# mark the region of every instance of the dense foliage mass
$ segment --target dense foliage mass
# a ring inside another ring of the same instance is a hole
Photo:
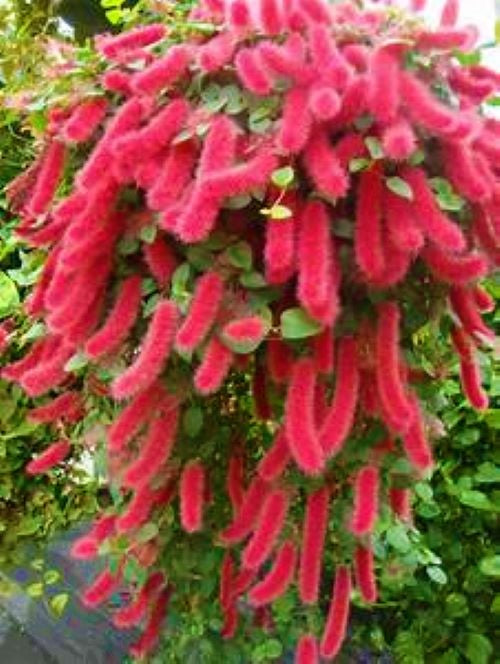
[[[169,602],[181,593],[191,602],[199,579],[168,574],[196,546],[221,547],[219,595],[223,638],[234,636],[241,614],[253,613],[255,623],[267,629],[273,621],[268,607],[295,584],[303,610],[296,660],[302,663],[335,658],[345,638],[353,586],[366,604],[377,600],[372,537],[379,515],[390,506],[402,534],[411,522],[411,487],[433,466],[433,447],[442,427],[429,408],[427,386],[447,373],[442,358],[424,355],[416,340],[424,326],[431,337],[446,335],[456,351],[464,393],[477,410],[489,408],[478,360],[495,336],[480,315],[495,304],[479,283],[499,262],[499,192],[495,161],[500,151],[500,124],[481,115],[482,104],[499,89],[498,75],[478,64],[460,67],[456,55],[475,46],[476,30],[454,28],[456,3],[448,2],[438,31],[429,31],[418,19],[393,8],[366,11],[349,2],[331,6],[321,0],[297,0],[292,3],[203,0],[181,26],[167,11],[164,21],[95,40],[99,57],[82,72],[69,49],[54,76],[62,81],[35,161],[9,188],[10,207],[22,217],[16,232],[30,245],[47,251],[47,260],[26,309],[46,327],[25,356],[2,370],[3,378],[20,384],[38,403],[30,419],[53,424],[60,437],[27,465],[28,473],[39,475],[65,463],[85,427],[88,410],[109,394],[115,402],[107,435],[107,468],[115,502],[73,548],[77,558],[109,555],[109,566],[83,594],[88,607],[102,603],[124,582],[131,584],[132,600],[113,615],[117,627],[144,626],[132,653],[140,658],[155,647]],[[334,578],[325,622],[318,607],[325,561]],[[262,423],[248,427],[252,412]]]

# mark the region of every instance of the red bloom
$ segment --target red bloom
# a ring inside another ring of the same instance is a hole
[[[205,483],[205,471],[202,465],[199,461],[191,461],[184,469],[181,476],[179,493],[180,497],[181,523],[186,532],[191,533],[201,530],[202,526]]]
[[[377,467],[373,466],[364,466],[357,472],[354,488],[354,503],[353,512],[350,525],[350,529],[355,535],[360,536],[372,532],[378,515],[379,472]]]
[[[154,210],[163,210],[175,203],[182,194],[185,188],[190,181],[197,157],[197,147],[194,141],[188,140],[176,145],[172,145],[169,151],[166,159],[156,180],[147,192],[147,199],[148,207]]]
[[[323,85],[319,85],[312,88],[309,98],[309,105],[311,112],[317,120],[324,121],[333,119],[339,111],[341,106],[341,101],[338,94],[333,87]]]
[[[284,29],[284,18],[281,9],[279,0],[268,0],[260,3],[260,28],[264,34],[272,35],[276,35]]]
[[[318,601],[323,554],[326,533],[328,526],[328,520],[330,493],[328,488],[324,487],[308,495],[303,527],[298,585],[301,601],[306,604],[313,604]]]
[[[129,95],[131,92],[131,75],[117,69],[116,69],[106,71],[100,79],[103,86],[106,90],[124,95]]]
[[[401,365],[399,343],[400,310],[396,302],[386,302],[378,306],[378,312],[379,316],[378,321],[376,343],[376,359],[378,392],[384,411],[389,415],[391,427],[398,431],[406,431],[410,425],[413,410],[406,392],[406,387],[401,377]]]
[[[451,287],[449,295],[450,299],[450,303],[454,312],[461,322],[466,332],[472,336],[479,334],[491,339],[495,337],[494,331],[489,328],[483,321],[475,303],[472,291],[468,287],[456,285]]]
[[[160,636],[162,624],[165,618],[172,590],[169,587],[162,591],[156,600],[143,633],[139,639],[130,648],[130,654],[134,657],[139,658],[143,658],[155,648]]]
[[[260,96],[266,96],[271,93],[273,86],[273,82],[269,74],[264,68],[260,56],[260,52],[256,47],[240,49],[237,54],[235,60],[236,72],[243,86],[249,91]]]
[[[135,396],[131,402],[122,410],[108,430],[108,443],[110,451],[119,452],[133,439],[150,416],[160,400],[164,395],[163,389],[157,384],[151,385],[151,387]]]
[[[398,161],[407,159],[414,153],[417,147],[416,137],[409,123],[405,119],[400,119],[386,128],[383,134],[382,142],[385,154],[390,158]]]
[[[97,48],[106,58],[115,59],[125,51],[148,46],[163,39],[166,35],[166,26],[162,24],[158,23],[145,26],[141,26],[112,37],[106,36],[99,39],[96,43]]]
[[[178,318],[178,311],[176,305],[167,299],[158,304],[153,315],[138,356],[129,368],[112,382],[112,391],[114,398],[119,399],[128,397],[150,387],[158,377],[169,357],[175,334]]]
[[[355,551],[354,564],[354,569],[356,584],[364,601],[370,603],[377,601],[377,589],[374,571],[373,549],[366,548],[358,544]]]
[[[278,384],[287,382],[290,376],[293,366],[293,354],[291,349],[285,342],[280,339],[269,339],[267,342],[267,368],[270,376],[273,381]]]
[[[484,312],[491,312],[495,310],[496,304],[495,300],[485,289],[478,285],[473,287],[473,297],[476,305],[479,311]]]
[[[455,49],[466,51],[470,51],[476,42],[479,33],[475,26],[469,26],[463,29],[445,28],[435,31],[425,31],[421,32],[418,38],[416,46],[420,51],[433,50],[442,50],[447,51]]]
[[[33,191],[32,195],[28,203],[27,210],[29,214],[35,217],[42,214],[47,211],[53,199],[64,170],[65,154],[65,148],[62,142],[53,140],[50,144],[45,154]]]
[[[264,321],[260,316],[248,316],[248,317],[237,319],[230,322],[225,325],[222,331],[222,336],[226,341],[237,344],[239,343],[244,344],[248,343],[255,344],[259,343],[263,338],[266,332]]]
[[[310,20],[314,22],[330,24],[331,20],[330,8],[328,6],[323,0],[298,0],[297,5],[301,12]]]
[[[426,84],[421,81],[413,74],[407,71],[401,71],[400,76],[401,96],[404,100],[407,111],[414,123],[424,127],[433,133],[440,135],[452,135],[456,126],[456,115],[453,110],[443,104],[431,93]]]
[[[441,280],[453,284],[465,284],[480,278],[486,275],[488,271],[488,265],[487,261],[481,254],[473,253],[458,255],[444,252],[437,246],[429,243],[422,252],[422,257],[436,277]]]
[[[197,369],[195,373],[194,380],[195,388],[200,394],[207,395],[218,391],[230,371],[233,360],[233,354],[225,345],[221,343],[217,337],[213,336],[208,343],[204,353],[202,362]]]
[[[291,457],[285,433],[283,429],[279,429],[275,436],[272,445],[260,461],[257,467],[257,472],[263,480],[270,483],[276,480],[282,475],[290,461]]]
[[[140,528],[148,519],[154,504],[155,492],[146,484],[137,489],[124,511],[117,520],[116,525],[116,529],[118,533],[126,533]]]
[[[333,329],[330,327],[326,327],[323,331],[314,337],[312,341],[313,353],[316,368],[318,372],[328,376],[332,373],[334,364],[334,340]]]
[[[108,105],[107,101],[102,97],[97,99],[91,99],[81,104],[74,110],[69,119],[64,125],[61,131],[62,137],[67,141],[77,143],[87,141],[105,117],[107,111]]]
[[[316,373],[313,361],[308,358],[303,358],[296,361],[288,390],[285,408],[285,432],[291,454],[301,470],[307,474],[316,475],[322,470],[324,463],[323,451],[319,441],[314,418],[314,397],[316,378]]]
[[[389,499],[392,511],[403,521],[411,521],[411,493],[409,489],[392,487],[389,491]]]
[[[33,460],[26,465],[26,472],[31,475],[42,474],[50,470],[55,466],[62,462],[69,454],[71,450],[71,444],[67,441],[61,441],[52,444]]]
[[[384,192],[384,212],[386,224],[392,243],[403,252],[414,252],[420,249],[424,243],[424,239],[421,231],[416,222],[413,208],[409,202],[386,188]]]
[[[240,453],[236,453],[230,456],[226,481],[226,489],[232,505],[234,515],[236,516],[241,508],[244,501],[245,490],[244,485],[244,456]]]
[[[232,523],[220,534],[221,540],[226,544],[234,544],[244,539],[252,530],[262,508],[264,502],[269,492],[269,486],[257,474],[253,479],[245,493],[241,507]]]
[[[343,337],[339,342],[337,348],[337,360],[336,385],[333,399],[324,422],[320,430],[320,442],[327,456],[331,456],[339,452],[353,425],[358,400],[360,379],[358,363],[358,354],[355,340],[351,337]]]
[[[73,422],[79,420],[82,414],[82,406],[80,398],[77,392],[70,391],[62,394],[43,405],[29,411],[28,418],[32,421],[40,423],[45,423],[54,422],[58,420],[64,420],[68,422]]]
[[[358,265],[369,280],[375,280],[383,274],[385,263],[382,236],[382,208],[383,182],[381,170],[378,166],[374,166],[370,169],[361,173],[357,194],[355,240],[355,252]]]
[[[90,608],[98,606],[108,599],[117,589],[119,581],[119,577],[113,575],[110,571],[106,569],[97,576],[89,587],[87,587],[82,596],[82,602],[86,608]]]
[[[143,246],[143,252],[146,263],[151,273],[155,278],[160,287],[164,288],[168,285],[173,274],[177,266],[177,260],[169,244],[161,237],[158,235],[152,243],[145,243]]]
[[[114,612],[112,619],[114,625],[119,629],[128,629],[139,624],[145,615],[149,604],[165,583],[165,578],[163,572],[158,571],[151,573],[134,600],[129,604]]]
[[[319,650],[316,638],[310,634],[306,634],[301,636],[296,649],[294,662],[297,664],[318,664],[319,660]]]
[[[400,63],[393,45],[382,44],[374,49],[369,62],[369,83],[368,104],[370,110],[380,124],[386,125],[392,123],[396,120],[399,109],[400,101],[399,79]]]
[[[298,208],[296,198],[293,194],[286,194],[283,198],[283,204],[289,208],[292,212],[292,217],[278,221],[269,219],[266,224],[266,233],[264,257],[266,277],[266,281],[271,284],[280,284],[289,280],[295,272],[296,264],[296,232]]]
[[[232,555],[228,550],[224,555],[221,567],[219,590],[219,601],[222,609],[227,610],[232,600],[232,591],[233,579],[235,571],[235,564]]]
[[[327,659],[333,659],[338,653],[341,647],[345,637],[348,622],[351,588],[351,579],[349,569],[344,566],[338,566],[336,573],[331,602],[324,632],[321,640],[320,649],[321,656]]]
[[[84,536],[75,541],[71,549],[70,556],[79,560],[91,560],[97,557],[99,548],[98,542],[93,538],[89,536]]]
[[[103,326],[93,336],[89,338],[85,346],[85,353],[93,359],[114,351],[124,342],[136,321],[141,301],[141,278],[137,275],[133,275],[122,283],[114,304]]]
[[[243,30],[252,26],[252,19],[249,6],[247,0],[232,0],[226,8],[228,25],[234,30]]]
[[[305,150],[304,157],[306,168],[318,191],[334,199],[340,198],[346,195],[348,187],[348,180],[347,175],[341,165],[334,148],[330,143],[327,133],[319,130],[314,133]]]
[[[164,88],[172,85],[185,74],[191,59],[191,49],[183,44],[171,46],[166,55],[156,60],[145,69],[135,74],[131,80],[131,86],[133,91],[138,94],[155,95]]]
[[[418,470],[425,471],[429,469],[433,464],[432,452],[426,437],[422,416],[417,399],[413,399],[413,406],[414,412],[411,425],[407,431],[403,436],[403,446],[408,457],[413,466]]]
[[[201,70],[205,72],[215,72],[231,62],[236,45],[236,41],[234,35],[230,32],[225,31],[220,33],[201,46],[198,51],[198,63]]]
[[[252,606],[261,606],[272,602],[283,595],[293,580],[297,557],[295,546],[290,540],[286,540],[279,549],[274,560],[272,567],[263,579],[250,590],[249,595],[249,601]]]
[[[198,279],[188,313],[177,333],[175,343],[176,347],[183,352],[191,352],[201,343],[212,327],[218,313],[224,292],[224,284],[220,276],[214,272],[207,272]]]
[[[269,556],[283,528],[289,505],[289,497],[287,492],[281,489],[275,489],[269,493],[264,502],[256,527],[252,536],[245,548],[242,554],[242,563],[245,568],[250,569],[258,569]]]
[[[278,143],[284,151],[292,153],[300,153],[305,146],[309,138],[312,126],[312,118],[309,110],[308,101],[308,90],[297,86],[290,89],[286,95],[283,109],[282,122],[278,137]]]

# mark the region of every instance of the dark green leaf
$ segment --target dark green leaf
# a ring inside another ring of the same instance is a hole
[[[202,429],[203,423],[203,412],[201,408],[197,406],[191,406],[184,412],[183,419],[183,429],[186,434],[190,437],[196,437]]]

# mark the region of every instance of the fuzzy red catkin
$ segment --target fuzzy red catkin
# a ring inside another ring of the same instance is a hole
[[[315,637],[311,634],[306,634],[301,636],[297,645],[294,661],[295,664],[318,664],[319,660],[319,652],[318,643]]]
[[[241,507],[232,523],[220,533],[221,540],[226,544],[233,544],[237,543],[246,537],[252,530],[261,510],[269,490],[268,484],[257,475],[252,480],[245,494]]]
[[[321,656],[327,659],[333,659],[338,653],[344,640],[347,628],[349,615],[351,587],[351,578],[349,568],[345,566],[339,566],[336,571],[334,584],[331,601],[326,623],[320,645],[320,652]]]
[[[181,476],[179,492],[180,498],[180,505],[181,523],[183,528],[186,532],[191,533],[201,530],[202,526],[205,482],[205,472],[202,464],[198,461],[191,461],[184,469]]]
[[[261,2],[259,8],[260,28],[264,34],[272,35],[276,35],[284,29],[284,18],[282,14],[282,11],[279,0],[266,0],[265,2]]]
[[[329,7],[323,0],[297,0],[297,8],[310,20],[313,22],[331,24],[331,15]]]
[[[233,353],[214,335],[208,343],[203,355],[203,359],[196,371],[194,377],[194,384],[197,391],[201,394],[206,395],[214,393],[221,387],[231,368],[233,360]]]
[[[241,508],[244,500],[245,491],[244,486],[244,456],[239,452],[238,452],[231,455],[229,461],[226,482],[226,488],[232,507],[234,516],[236,516]]]
[[[423,31],[419,34],[416,45],[420,51],[437,50],[449,51],[455,49],[466,51],[470,51],[476,42],[479,34],[478,30],[476,26],[468,26],[461,29],[443,27],[439,30],[433,31]]]
[[[351,430],[354,420],[359,394],[360,375],[358,364],[358,354],[356,340],[351,337],[344,337],[338,342],[337,351],[336,385],[333,399],[324,422],[321,427],[319,435],[320,443],[326,455],[331,456],[338,453]]]
[[[4,367],[1,371],[1,375],[4,380],[14,381],[18,382],[22,377],[26,373],[37,366],[44,354],[45,349],[47,345],[47,339],[43,338],[35,342],[31,347],[27,354],[22,358]]]
[[[346,194],[348,187],[348,178],[335,152],[335,147],[330,143],[327,132],[317,130],[313,135],[307,145],[304,155],[305,165],[309,175],[320,192],[334,199],[342,197]]]
[[[302,536],[300,563],[299,571],[298,588],[301,601],[305,604],[315,604],[318,600],[325,539],[328,523],[330,492],[326,486],[308,495],[307,499]]]
[[[408,458],[414,467],[420,471],[427,471],[433,464],[432,452],[426,437],[425,428],[419,404],[416,398],[413,398],[412,403],[414,412],[411,425],[403,436],[403,446]]]
[[[85,347],[85,354],[94,359],[116,350],[125,340],[136,321],[139,311],[141,299],[141,278],[137,275],[133,275],[125,280],[121,285],[115,302],[103,326],[92,336],[87,341]]]
[[[274,438],[272,445],[257,465],[257,472],[263,480],[270,483],[278,479],[282,475],[290,461],[291,457],[285,433],[283,429],[279,429]]]
[[[417,227],[413,210],[409,202],[386,188],[383,195],[384,215],[387,228],[392,243],[400,250],[404,252],[416,252],[422,247],[424,240],[421,230]]]
[[[30,199],[27,206],[27,210],[28,214],[35,217],[42,214],[47,211],[55,195],[59,182],[64,170],[65,154],[66,153],[64,144],[57,140],[53,140],[50,144],[46,152]]]
[[[150,209],[157,211],[162,210],[175,203],[182,194],[190,179],[195,165],[198,151],[195,141],[189,140],[176,145],[172,145],[158,177],[155,182],[149,189],[147,193],[147,202]]]
[[[268,68],[276,77],[280,78],[291,79],[297,85],[307,85],[311,83],[313,76],[312,68],[304,62],[304,52],[297,53],[295,49],[286,46],[280,46],[270,41],[261,41],[257,47],[259,51],[264,67]]]
[[[313,356],[317,372],[325,375],[329,375],[332,373],[334,364],[334,337],[332,327],[326,327],[322,332],[313,337],[312,344]]]
[[[215,72],[231,62],[235,50],[236,42],[234,35],[230,32],[226,31],[218,34],[200,47],[198,50],[198,63],[201,70],[205,72]]]
[[[156,600],[143,633],[139,639],[130,647],[130,653],[133,657],[140,658],[144,657],[154,650],[160,637],[161,626],[165,618],[172,591],[173,590],[169,587],[162,591]]]
[[[82,408],[80,398],[78,393],[69,391],[62,394],[45,404],[29,411],[27,415],[29,420],[39,423],[46,423],[53,422],[57,420],[64,420],[72,422],[79,418],[82,412]]]
[[[310,90],[309,101],[309,105],[311,112],[318,121],[325,121],[333,119],[339,111],[341,106],[341,101],[339,96],[334,88],[326,85],[317,85]]]
[[[90,586],[86,588],[82,595],[81,600],[85,607],[90,608],[98,606],[107,600],[114,593],[118,586],[118,578],[106,569],[98,575]]]
[[[350,529],[355,535],[360,536],[372,532],[378,515],[379,472],[377,467],[373,466],[364,466],[357,473],[354,486],[353,511],[350,523]]]
[[[277,385],[288,381],[293,367],[293,354],[291,348],[281,339],[269,339],[267,342],[267,353],[266,358],[268,371],[271,378]]]
[[[404,384],[401,377],[400,342],[400,329],[401,312],[396,302],[384,302],[378,306],[378,321],[376,337],[376,371],[378,391],[384,410],[390,417],[390,424],[398,431],[405,431],[410,424],[413,410],[409,401]]]
[[[309,110],[308,101],[308,90],[297,86],[290,89],[286,95],[283,110],[282,119],[277,141],[279,146],[285,151],[295,154],[301,152],[304,148],[309,138],[312,126],[312,118]]]
[[[355,551],[354,560],[354,570],[356,585],[364,601],[370,603],[376,602],[377,598],[377,589],[374,570],[374,557],[372,548],[363,546],[358,544]]]
[[[397,53],[393,45],[382,44],[374,49],[369,61],[369,78],[368,105],[371,112],[381,125],[388,125],[396,120],[399,109],[400,102],[399,79],[400,64]]]
[[[472,291],[467,286],[455,285],[450,287],[449,295],[450,303],[454,312],[461,322],[467,333],[472,336],[479,334],[487,338],[492,339],[495,337],[495,333],[484,323],[475,303]]]
[[[251,27],[252,23],[252,19],[249,6],[247,0],[232,0],[230,3],[226,4],[226,19],[229,26],[234,30],[239,31]]]
[[[402,71],[400,75],[401,96],[404,100],[408,112],[411,118],[415,123],[424,127],[430,131],[439,135],[452,135],[455,128],[456,118],[453,110],[443,104],[434,96],[426,85],[410,72]]]
[[[67,141],[75,143],[83,142],[88,140],[106,115],[108,104],[103,97],[98,99],[91,99],[82,103],[74,110],[69,119],[64,125],[61,131],[62,137]]]
[[[300,358],[294,365],[285,405],[285,432],[290,452],[300,469],[308,475],[316,475],[324,468],[324,457],[316,429],[314,415],[314,404],[316,377],[316,372],[313,360],[309,358]]]
[[[382,143],[385,154],[390,158],[399,161],[404,160],[411,156],[415,151],[417,147],[417,139],[410,124],[405,119],[400,119],[390,125],[384,130],[382,138]]]
[[[74,542],[71,548],[70,554],[72,558],[79,560],[91,560],[97,557],[99,549],[98,542],[93,538],[89,536],[83,536]]]
[[[265,334],[266,329],[263,319],[259,316],[248,316],[248,317],[237,319],[230,322],[225,325],[222,331],[223,338],[229,342],[234,343],[257,343],[262,339]]]
[[[292,216],[278,222],[269,219],[266,224],[266,231],[264,257],[266,281],[271,284],[280,284],[286,282],[293,276],[296,266],[296,232],[298,208],[296,198],[294,194],[288,193],[283,196],[283,204],[292,211]]]
[[[248,595],[249,601],[252,606],[261,606],[272,602],[283,595],[286,591],[293,579],[297,558],[297,554],[295,546],[290,540],[286,540],[282,545],[276,554],[272,567],[263,579],[250,590]]]
[[[62,462],[69,454],[71,450],[71,444],[67,441],[60,441],[52,444],[33,460],[26,465],[26,472],[31,475],[43,474]]]
[[[495,266],[500,266],[500,244],[497,238],[497,234],[492,220],[486,210],[480,206],[474,206],[473,210],[472,227],[475,235],[480,246],[486,253],[488,257]]]
[[[163,238],[158,236],[152,243],[145,243],[143,246],[143,253],[147,266],[161,288],[165,288],[169,283],[172,276],[177,266],[177,260],[170,246]]]
[[[474,409],[479,410],[486,410],[489,406],[489,400],[488,395],[482,387],[481,382],[481,373],[476,360],[468,361],[460,357],[460,375],[462,387],[464,394]]]
[[[100,80],[104,88],[109,91],[124,95],[129,95],[131,92],[131,75],[117,69],[105,71]]]
[[[201,178],[210,173],[216,172],[231,165],[235,158],[236,149],[238,134],[238,129],[234,122],[228,117],[224,115],[217,115],[212,121],[204,142],[197,170],[197,177]]]
[[[141,26],[112,37],[104,36],[96,42],[97,50],[106,57],[113,59],[120,55],[124,51],[148,46],[163,39],[166,35],[166,26],[158,23],[145,26]]]
[[[173,84],[184,75],[187,70],[191,57],[191,49],[185,44],[171,46],[166,55],[156,60],[144,70],[135,74],[131,80],[131,86],[133,91],[138,94],[151,95],[155,95],[164,88]]]
[[[178,308],[172,301],[166,300],[159,303],[154,312],[138,356],[129,368],[113,381],[112,388],[112,393],[115,399],[122,399],[133,395],[151,386],[158,377],[169,357],[176,329],[178,317]]]
[[[196,283],[195,289],[187,315],[177,333],[175,343],[176,348],[183,352],[193,351],[203,340],[214,323],[224,294],[224,284],[221,278],[217,273],[209,271],[200,277]]]
[[[236,569],[233,557],[230,551],[226,551],[222,560],[219,587],[219,601],[222,609],[226,610],[229,606],[232,600],[232,591],[233,579]]]
[[[116,521],[116,527],[117,533],[126,533],[137,529],[147,521],[154,504],[155,494],[150,487],[146,484],[137,489],[133,495],[125,510]]]
[[[318,200],[311,200],[303,208],[300,219],[298,246],[298,261],[299,275],[297,293],[299,301],[312,317],[328,325],[332,325],[338,313],[338,303],[336,294],[332,287],[332,270],[334,266],[334,255],[335,249],[330,230],[330,220],[328,211],[324,203]]]
[[[477,155],[474,154],[473,149],[461,142],[454,141],[442,143],[442,150],[444,169],[450,181],[457,191],[472,202],[480,202],[491,197],[493,185],[496,181],[490,182],[478,168]]]
[[[283,528],[289,505],[289,495],[284,489],[275,489],[270,492],[266,498],[262,507],[254,533],[242,553],[242,565],[248,569],[256,569],[260,567],[270,555],[275,543]]]
[[[146,437],[139,450],[139,457],[126,469],[122,482],[123,486],[132,487],[137,487],[146,482],[150,481],[169,457],[174,443],[177,432],[179,413],[178,405],[175,399],[169,399],[161,407],[166,411],[150,424]]]
[[[496,304],[495,300],[485,289],[478,285],[473,288],[472,294],[476,305],[479,311],[484,312],[491,312],[495,310]]]
[[[165,583],[165,578],[163,572],[157,571],[150,574],[148,578],[133,601],[115,612],[112,617],[113,624],[119,629],[128,629],[139,624],[145,615],[150,601],[157,593]]]
[[[488,262],[481,254],[475,253],[471,253],[464,255],[457,255],[444,252],[437,246],[430,243],[422,251],[421,256],[435,276],[440,280],[453,284],[464,284],[479,279],[487,274],[488,270]]]
[[[401,488],[391,487],[389,491],[389,500],[391,508],[394,514],[402,520],[407,521],[411,521],[411,493],[409,489]]]
[[[224,622],[220,632],[223,639],[228,640],[233,638],[238,626],[238,613],[236,605],[232,602],[225,610],[223,613],[224,618]]]
[[[243,86],[249,91],[259,96],[266,96],[271,93],[273,86],[273,81],[268,72],[265,70],[261,61],[259,50],[254,47],[248,48],[240,49],[235,59],[236,72]]]
[[[108,446],[110,451],[117,452],[121,451],[134,437],[150,416],[160,399],[164,394],[163,390],[158,384],[154,384],[148,389],[140,393],[122,410],[108,430]]]
[[[440,20],[440,25],[443,27],[451,27],[455,26],[458,20],[460,5],[459,0],[446,0],[442,10]]]
[[[21,384],[26,393],[32,397],[39,396],[60,385],[68,376],[64,369],[66,363],[74,353],[76,349],[75,346],[69,346],[64,343],[60,343],[59,347],[55,351],[52,357],[40,362],[37,367],[24,374],[21,380]]]
[[[361,173],[359,181],[356,205],[355,252],[357,262],[361,270],[367,278],[375,280],[383,274],[385,264],[382,237],[382,210],[383,180],[381,171],[379,166],[375,165],[371,169]]]

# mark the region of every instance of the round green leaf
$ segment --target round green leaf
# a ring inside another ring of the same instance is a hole
[[[500,576],[500,555],[495,555],[493,556],[489,556],[484,558],[480,561],[479,568],[483,575],[499,578]]]
[[[442,585],[446,584],[448,580],[447,576],[441,567],[435,566],[429,566],[426,568],[426,572],[430,579],[436,583]]]
[[[0,317],[5,317],[13,313],[20,303],[19,293],[15,284],[4,272],[0,272]]]
[[[290,339],[298,339],[305,338],[317,335],[322,329],[322,325],[313,319],[302,309],[297,307],[288,309],[283,312],[281,316],[281,330],[283,338]]]
[[[51,609],[57,616],[61,616],[63,613],[65,608],[68,603],[69,599],[69,595],[66,593],[60,593],[50,598],[49,603]]]
[[[294,178],[294,169],[290,166],[285,166],[287,167],[280,168],[274,171],[271,176],[272,181],[277,187],[281,188],[285,188],[289,186],[293,182]]]
[[[413,200],[413,191],[410,185],[404,180],[397,176],[386,178],[386,186],[395,194],[408,200]]]
[[[192,406],[186,410],[183,417],[183,429],[186,434],[190,437],[196,437],[202,429],[203,423],[203,413],[202,409],[196,406]]]

